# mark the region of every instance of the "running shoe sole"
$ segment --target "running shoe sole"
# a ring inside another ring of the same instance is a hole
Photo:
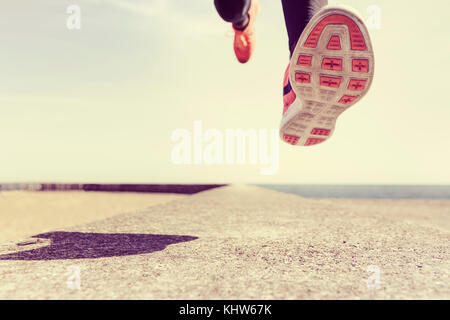
[[[289,80],[292,88],[298,100],[291,105],[283,117],[280,128],[280,136],[285,142],[299,146],[309,146],[318,144],[323,142],[332,136],[338,116],[352,105],[361,100],[370,88],[374,73],[374,54],[368,31],[359,15],[352,9],[346,6],[334,6],[323,7],[309,22],[298,41],[291,58],[289,70]]]

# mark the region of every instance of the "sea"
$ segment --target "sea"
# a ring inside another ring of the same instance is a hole
[[[304,197],[319,198],[342,198],[365,199],[450,199],[450,185],[329,185],[289,184],[265,184],[260,186],[279,191],[299,195]]]

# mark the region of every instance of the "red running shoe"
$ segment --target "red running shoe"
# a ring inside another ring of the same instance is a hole
[[[330,138],[334,131],[336,120],[341,113],[360,100],[370,88],[374,74],[374,54],[368,31],[362,20],[354,10],[346,6],[338,6],[334,5],[324,7],[312,17],[299,39],[292,55],[284,80],[284,103],[283,116],[280,127],[280,136],[285,142],[299,146],[309,146],[321,143]]]
[[[257,0],[252,0],[248,13],[249,17],[249,22],[245,29],[241,30],[233,29],[235,31],[234,44],[234,50],[236,57],[240,63],[246,63],[250,58],[253,53],[255,45],[254,25],[258,10],[258,4]]]

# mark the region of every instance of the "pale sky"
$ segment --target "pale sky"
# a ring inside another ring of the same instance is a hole
[[[280,142],[279,169],[275,175],[260,175],[261,164],[233,165],[175,165],[170,156],[176,143],[171,138],[174,131],[184,129],[193,132],[194,121],[201,120],[204,128],[223,132],[227,129],[278,129],[282,110],[282,77],[288,62],[287,38],[280,0],[263,0],[256,26],[257,46],[253,59],[246,65],[238,64],[232,52],[232,30],[216,13],[212,0],[152,0],[59,0],[5,0],[0,3],[0,132],[1,139],[0,182],[197,183],[349,183],[450,184],[450,105],[447,98],[450,48],[448,15],[450,3],[443,0],[418,5],[417,1],[353,0],[342,2],[355,8],[367,19],[369,5],[378,5],[381,10],[381,30],[370,30],[375,53],[375,77],[371,90],[363,100],[345,112],[338,120],[335,133],[329,141],[314,147],[294,147]],[[71,3],[81,7],[81,30],[68,30],[66,9]]]

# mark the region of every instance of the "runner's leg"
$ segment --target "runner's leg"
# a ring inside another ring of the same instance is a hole
[[[217,11],[224,21],[232,23],[234,28],[239,30],[243,30],[247,25],[249,21],[248,11],[250,7],[251,1],[249,0],[214,0],[215,8],[216,6]]]
[[[289,40],[289,48],[291,56],[294,49],[301,34],[306,26],[313,15],[317,12],[324,6],[328,4],[328,0],[282,0],[283,12],[284,12],[285,22]]]

